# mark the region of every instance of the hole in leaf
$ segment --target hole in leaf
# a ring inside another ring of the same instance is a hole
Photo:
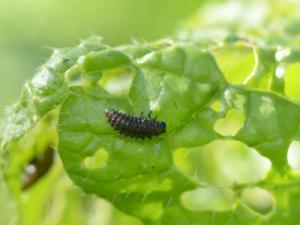
[[[84,81],[83,77],[81,73],[75,73],[77,74],[73,74],[73,75],[68,77],[69,80],[67,81],[69,82],[71,86],[78,86],[82,85],[82,84]]]
[[[216,122],[214,125],[214,130],[220,134],[224,136],[232,136],[236,135],[238,131],[242,128],[244,123],[245,117],[243,113],[235,109],[231,109],[227,111],[225,118],[222,118],[216,121]]]
[[[266,158],[261,156],[255,149],[251,148],[239,141],[214,141],[204,146],[191,149],[184,148],[178,149],[173,153],[174,163],[179,170],[191,179],[197,182],[218,185],[231,185],[234,183],[251,183],[259,181],[265,177],[270,169],[271,165],[270,161]]]
[[[132,69],[128,67],[119,67],[113,69],[107,70],[103,73],[102,77],[99,82],[100,86],[101,86],[108,92],[113,95],[121,96],[122,95],[127,95],[131,86],[133,80],[134,74]]]
[[[199,188],[199,189],[183,193],[181,197],[182,204],[188,209],[191,210],[212,210],[221,211],[230,209],[234,207],[235,199],[235,198],[234,194],[232,190],[228,188],[221,188],[210,187],[206,188]]]
[[[96,151],[93,156],[86,157],[84,160],[84,166],[89,169],[101,168],[105,167],[108,160],[108,157],[109,155],[106,150],[101,148]]]
[[[292,169],[296,171],[300,171],[300,141],[293,141],[290,145],[288,151],[288,162]]]
[[[249,188],[245,190],[244,191],[242,195],[241,202],[257,213],[265,215],[270,213],[273,209],[274,205],[274,199],[271,193],[264,189],[259,188],[255,187],[256,188]]]
[[[138,183],[131,183],[123,187],[121,191],[123,193],[138,192],[149,193],[155,191],[170,191],[174,186],[173,181],[170,179],[164,178],[166,179],[162,179],[159,177],[156,178],[151,180],[151,181],[143,183],[143,182],[136,184]]]
[[[217,100],[215,101],[211,104],[211,108],[215,111],[217,112],[221,112],[223,108],[222,102]]]
[[[299,87],[300,79],[299,73],[300,75],[300,65],[299,63],[295,64],[297,63],[289,65],[289,66],[286,72],[285,77],[285,92],[287,96],[293,97],[299,99],[300,99],[300,91]]]
[[[151,203],[146,203],[142,205],[140,209],[141,211],[141,215],[145,218],[149,218],[151,220],[156,220],[160,219],[164,212],[162,204],[162,202],[149,202]]]
[[[226,79],[229,83],[236,84],[242,84],[249,75],[253,69],[255,64],[255,61],[252,49],[243,47],[234,47],[230,46],[230,47],[219,48],[213,51],[213,53]]]

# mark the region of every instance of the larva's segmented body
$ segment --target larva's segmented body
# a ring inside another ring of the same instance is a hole
[[[110,109],[105,110],[105,111],[108,121],[113,128],[121,134],[135,138],[143,139],[146,138],[152,138],[153,136],[157,136],[161,134],[166,132],[166,123],[163,121],[156,121],[156,118],[151,118],[151,111],[148,115],[148,117],[144,117],[142,112],[140,116],[134,116],[111,109]]]

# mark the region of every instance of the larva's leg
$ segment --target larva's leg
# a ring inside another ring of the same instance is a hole
[[[143,118],[144,112],[142,111],[139,117],[141,120]]]

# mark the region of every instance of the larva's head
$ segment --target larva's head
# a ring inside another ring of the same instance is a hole
[[[112,114],[112,110],[110,109],[105,109],[105,113],[107,116]]]
[[[166,122],[164,121],[159,121],[161,122],[157,122],[157,133],[162,134],[160,133],[165,133],[166,131]]]

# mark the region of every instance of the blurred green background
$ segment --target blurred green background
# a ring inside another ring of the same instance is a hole
[[[56,47],[66,47],[78,44],[79,40],[87,37],[94,33],[103,36],[106,43],[111,45],[129,43],[133,39],[150,41],[159,38],[172,34],[178,24],[182,19],[196,11],[204,1],[194,0],[118,0],[88,0],[84,1],[78,0],[45,0],[41,1],[33,0],[19,0],[14,1],[0,0],[0,99],[1,115],[5,106],[12,103],[17,99],[24,81],[33,75],[37,67],[43,63],[51,53],[51,48]]]

